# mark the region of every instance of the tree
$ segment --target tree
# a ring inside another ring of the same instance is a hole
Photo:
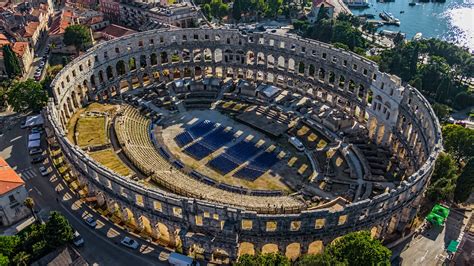
[[[463,169],[463,171],[460,175],[458,179],[457,178],[456,188],[454,192],[454,200],[458,202],[463,202],[467,200],[472,192],[473,192],[474,184],[474,159],[472,158],[471,158]]]
[[[8,257],[0,253],[0,266],[5,266],[9,265],[9,261]]]
[[[436,115],[440,121],[444,121],[448,119],[450,114],[450,107],[444,104],[436,103],[432,105],[432,107]]]
[[[18,58],[11,48],[10,45],[4,45],[3,47],[4,63],[7,74],[9,78],[13,78],[21,74],[22,70],[21,71],[21,66]]]
[[[325,7],[323,3],[319,8],[316,20],[316,22],[320,22],[318,21],[325,19],[330,19],[328,12],[328,8]]]
[[[444,140],[444,146],[447,152],[453,155],[459,164],[463,160],[468,160],[474,156],[474,130],[469,129],[461,126],[452,124],[453,125],[447,125],[442,128],[442,132]]]
[[[15,265],[20,266],[26,266],[29,264],[30,258],[31,256],[27,253],[24,251],[20,251],[20,252],[16,254],[13,258],[13,261]]]
[[[77,25],[72,25],[67,27],[65,30],[63,40],[64,44],[69,45],[74,45],[77,51],[85,50],[88,47],[92,45],[92,40],[90,31],[88,27],[84,25],[76,24]]]
[[[243,7],[243,1],[241,0],[235,0],[232,7],[232,17],[236,22],[240,21],[242,17]]]
[[[350,233],[342,237],[327,247],[325,252],[340,262],[348,262],[348,265],[390,265],[391,251],[382,245],[380,241],[371,237],[370,232],[366,231],[360,231],[351,233]]]
[[[66,218],[57,212],[51,212],[49,219],[45,227],[45,239],[49,247],[54,248],[61,246],[69,242],[73,239],[73,230]]]
[[[221,19],[228,14],[228,5],[223,3],[222,0],[212,0],[210,4],[211,13],[212,17],[213,17],[220,20]]]
[[[40,111],[47,102],[48,98],[47,93],[40,84],[31,79],[26,80],[28,81],[21,82],[17,82],[13,84],[7,93],[9,103],[13,108],[17,112],[24,112],[30,110],[36,112]]]
[[[11,257],[14,253],[18,246],[20,242],[20,238],[17,236],[0,236],[0,254],[1,254],[7,257]]]
[[[324,252],[320,254],[313,254],[305,255],[298,261],[296,265],[299,266],[329,266],[338,265],[342,265],[345,263],[338,262],[335,258],[331,257],[328,253]]]
[[[431,178],[431,182],[428,188],[427,193],[430,199],[434,201],[443,200],[452,200],[454,195],[454,191],[456,186],[457,174],[458,168],[456,162],[450,154],[446,153],[440,153],[435,163],[435,168],[433,174]]]
[[[34,202],[33,198],[29,197],[27,197],[24,202],[24,205],[29,209],[31,213],[34,218],[35,221],[37,221],[37,219],[36,215],[34,211],[35,202]]]
[[[207,3],[202,6],[202,10],[203,14],[207,17],[206,18],[210,20],[211,18],[212,20],[211,11],[211,6]]]

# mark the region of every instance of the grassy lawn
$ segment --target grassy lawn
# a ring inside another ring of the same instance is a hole
[[[112,149],[106,149],[104,150],[98,151],[89,153],[89,154],[92,158],[106,167],[123,176],[128,176],[131,172],[131,171],[118,157],[114,152]]]
[[[82,147],[107,144],[108,142],[105,126],[106,121],[106,117],[82,117],[78,119],[76,127],[77,141],[78,146]]]

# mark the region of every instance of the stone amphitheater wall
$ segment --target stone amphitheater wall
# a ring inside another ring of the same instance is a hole
[[[326,44],[295,37],[263,33],[244,34],[236,30],[198,29],[178,29],[174,30],[142,32],[97,45],[62,69],[52,82],[53,96],[47,107],[47,119],[64,154],[83,185],[88,186],[89,192],[97,195],[99,203],[107,204],[109,210],[121,214],[123,221],[134,219],[140,228],[147,220],[157,237],[163,234],[158,228],[158,224],[164,224],[170,236],[169,245],[182,245],[186,250],[195,245],[203,247],[208,257],[217,249],[224,250],[233,260],[238,254],[239,243],[252,243],[259,252],[267,243],[274,243],[281,252],[294,241],[300,243],[301,253],[306,253],[311,243],[317,241],[327,244],[335,238],[351,231],[375,228],[374,234],[381,237],[396,230],[401,230],[410,223],[416,214],[419,202],[433,171],[435,159],[442,148],[440,126],[428,102],[416,89],[401,83],[399,78],[379,71],[376,64],[355,54],[338,49]],[[201,76],[204,68],[215,75],[262,80],[325,102],[334,107],[344,110],[367,124],[369,135],[376,143],[386,146],[395,154],[409,160],[413,174],[398,187],[373,198],[348,204],[340,212],[329,209],[309,209],[297,212],[277,208],[255,211],[182,196],[155,188],[147,188],[134,181],[118,175],[103,167],[65,138],[65,125],[75,110],[90,102],[106,99],[145,83],[183,77],[185,73]],[[300,84],[310,84],[313,90],[304,90]],[[191,56],[183,56],[182,50],[187,50]],[[124,62],[124,67],[117,67],[120,61]]]

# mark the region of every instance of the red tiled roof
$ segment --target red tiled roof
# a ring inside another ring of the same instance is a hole
[[[134,30],[127,28],[114,24],[110,24],[110,25],[103,29],[101,32],[107,35],[111,36],[115,38],[118,38],[123,36],[132,34],[136,32]]]
[[[0,33],[0,47],[2,47],[2,46],[10,44],[10,42],[6,36],[4,34]]]
[[[26,50],[27,50],[29,46],[28,42],[15,42],[12,48],[13,51],[21,58],[24,54]]]
[[[34,33],[37,29],[39,25],[39,22],[29,22],[26,26],[24,30],[25,30],[23,36],[24,37],[32,37]]]
[[[0,159],[0,195],[2,195],[19,187],[25,184],[25,183],[21,178],[8,164],[1,156]]]

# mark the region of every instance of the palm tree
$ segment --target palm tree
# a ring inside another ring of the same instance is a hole
[[[14,256],[13,261],[15,265],[26,266],[28,265],[29,261],[31,256],[27,253],[25,251],[21,251]]]
[[[24,202],[24,204],[29,210],[30,208],[31,213],[35,220],[35,221],[37,220],[36,215],[34,211],[35,202],[34,202],[33,198],[29,197],[27,197]]]

